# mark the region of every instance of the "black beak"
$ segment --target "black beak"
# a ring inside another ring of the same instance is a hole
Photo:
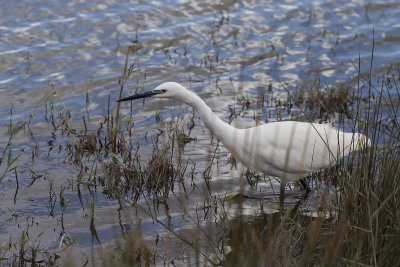
[[[152,90],[154,91],[149,91],[144,93],[138,94],[137,94],[123,98],[122,98],[116,101],[118,102],[127,101],[129,100],[133,100],[137,99],[150,97],[158,94],[165,93],[165,90]]]

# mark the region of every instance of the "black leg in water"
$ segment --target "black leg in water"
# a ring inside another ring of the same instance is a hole
[[[299,180],[301,185],[302,185],[302,186],[306,191],[307,195],[310,191],[311,193],[311,190],[308,184],[304,179],[305,178],[303,178]]]
[[[280,203],[280,207],[283,211],[284,201],[284,196],[285,192],[286,182],[285,182],[282,180],[281,179],[280,186],[280,192],[279,197]]]

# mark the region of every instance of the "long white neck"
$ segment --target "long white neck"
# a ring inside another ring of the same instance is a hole
[[[193,107],[195,111],[199,114],[200,118],[216,137],[232,152],[233,147],[234,147],[238,129],[224,122],[216,115],[215,115],[202,99],[194,93],[187,90],[185,95],[183,95],[178,99],[189,105]]]

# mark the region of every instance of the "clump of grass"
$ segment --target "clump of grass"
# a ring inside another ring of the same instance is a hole
[[[128,197],[135,202],[143,196],[145,197],[150,195],[152,199],[167,198],[169,193],[173,188],[173,183],[176,177],[176,173],[168,155],[168,147],[161,150],[155,151],[155,153],[150,159],[147,165],[143,166],[139,163],[140,161],[137,154],[131,161],[131,162],[124,160],[115,155],[113,160],[110,161],[104,165],[104,176],[99,177],[99,181],[104,187],[104,193],[106,193],[113,198]]]
[[[0,155],[0,167],[3,171],[0,171],[0,183],[6,175],[15,171],[16,171],[17,167],[17,162],[18,158],[22,155],[20,153],[16,155],[12,152],[12,143],[18,133],[19,132],[24,128],[25,124],[25,122],[19,123],[13,123],[12,118],[12,108],[10,111],[10,119],[8,129],[8,140],[4,146],[3,145],[2,151]]]
[[[354,104],[357,100],[357,91],[350,86],[341,85],[335,86],[325,85],[321,86],[319,81],[314,83],[311,87],[302,87],[295,91],[293,96],[294,106],[301,107],[303,112],[307,113],[308,117],[311,121],[319,120],[321,122],[330,120],[336,115],[343,116],[347,119],[353,118]]]
[[[152,157],[147,166],[146,171],[144,176],[146,177],[145,186],[148,192],[154,191],[155,192],[159,192],[162,187],[163,196],[168,197],[169,190],[172,192],[175,173],[174,168],[169,158],[168,153],[168,147],[167,147],[157,152],[157,154]]]

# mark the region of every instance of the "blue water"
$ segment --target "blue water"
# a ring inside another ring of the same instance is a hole
[[[110,94],[112,110],[119,95],[119,83],[128,47],[133,46],[129,63],[135,62],[135,70],[125,88],[124,95],[136,90],[150,89],[164,81],[181,82],[203,97],[213,110],[227,121],[230,114],[229,107],[234,105],[234,90],[243,95],[256,96],[270,84],[273,89],[269,94],[286,97],[281,81],[293,92],[296,88],[310,86],[315,79],[320,79],[323,84],[352,86],[356,84],[359,60],[361,65],[360,73],[368,73],[374,45],[373,69],[374,83],[379,83],[379,75],[391,67],[396,71],[400,62],[400,3],[396,1],[277,1],[166,1],[3,1],[0,16],[0,153],[8,138],[7,127],[10,117],[10,107],[13,111],[12,119],[16,122],[28,120],[33,115],[30,126],[34,136],[26,129],[17,136],[13,149],[23,149],[19,164],[21,186],[15,205],[13,201],[16,185],[14,175],[10,173],[3,182],[0,226],[2,238],[19,234],[22,228],[14,228],[15,220],[9,220],[7,207],[22,215],[16,220],[22,224],[26,216],[33,216],[38,223],[37,229],[45,232],[43,244],[52,248],[58,247],[60,228],[60,208],[58,204],[54,217],[48,216],[49,181],[42,178],[35,186],[27,187],[30,182],[30,168],[50,179],[54,177],[57,195],[63,187],[69,192],[66,196],[72,201],[65,211],[68,231],[86,234],[80,245],[84,247],[91,246],[88,219],[90,201],[96,198],[96,210],[105,211],[96,222],[103,243],[110,241],[118,220],[114,210],[117,205],[102,195],[101,190],[84,193],[84,209],[79,203],[75,190],[68,181],[76,178],[78,170],[66,160],[66,153],[51,146],[63,145],[68,137],[53,135],[50,124],[44,120],[45,104],[53,101],[57,107],[61,106],[59,97],[72,115],[72,127],[82,129],[82,116],[88,116],[89,130],[95,130],[102,116],[107,113],[107,99]],[[136,130],[142,143],[147,130],[150,137],[156,135],[163,124],[156,124],[154,109],[161,110],[161,117],[166,120],[179,111],[173,102],[150,101],[134,106]],[[210,152],[215,150],[215,143],[210,143],[209,133],[200,126],[195,127],[192,134],[199,141],[187,150],[200,166],[207,166]],[[219,163],[222,178],[230,177],[229,166],[225,166],[229,154],[221,147]],[[151,237],[158,227],[146,222],[145,235]],[[145,158],[151,154],[151,141],[142,144]],[[222,193],[226,183],[215,181],[215,191]],[[32,161],[32,151],[38,146],[38,156]],[[136,224],[136,219],[126,219],[127,224]],[[367,86],[362,86],[363,94],[367,94]],[[229,182],[233,189],[239,183]],[[86,105],[86,93],[91,100]],[[13,155],[17,155],[19,150],[13,150]],[[127,115],[126,108],[121,111]],[[177,208],[175,216],[180,214]],[[54,84],[56,93],[50,83]]]

